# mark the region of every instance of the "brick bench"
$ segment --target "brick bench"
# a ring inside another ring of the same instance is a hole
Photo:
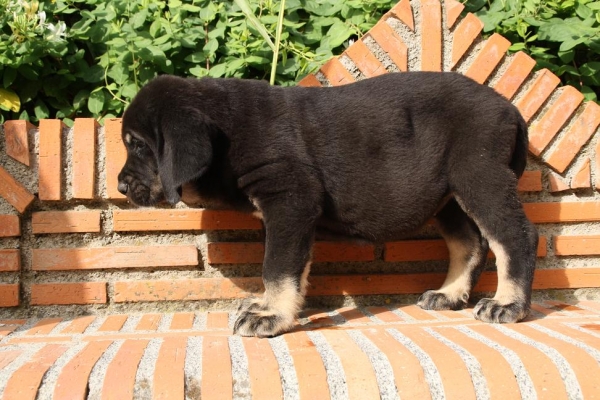
[[[444,396],[449,399],[489,398],[517,399],[549,396],[553,398],[594,398],[600,391],[600,302],[581,302],[576,306],[554,301],[534,304],[532,314],[524,323],[501,325],[482,324],[472,318],[471,311],[425,311],[416,306],[344,308],[329,311],[305,310],[292,332],[273,339],[242,338],[230,334],[235,315],[224,312],[181,313],[92,316],[0,321],[0,337],[4,349],[0,349],[0,383],[5,399],[63,398],[166,399],[202,398],[210,399],[255,398],[353,399],[398,398],[420,399]]]
[[[102,127],[91,119],[76,119],[73,128],[66,128],[60,120],[42,120],[38,127],[23,121],[6,121],[0,147],[0,318],[13,321],[0,327],[3,334],[16,330],[0,341],[0,370],[12,372],[0,375],[0,392],[14,390],[15,378],[28,380],[21,386],[49,393],[51,389],[32,376],[48,377],[45,371],[63,372],[66,360],[79,359],[92,364],[109,348],[106,341],[84,339],[98,329],[99,321],[153,321],[162,328],[142,329],[142,336],[113,336],[109,340],[137,340],[128,351],[159,356],[185,345],[215,332],[205,326],[189,328],[190,314],[175,314],[173,321],[182,321],[173,340],[146,334],[148,330],[170,331],[166,323],[175,311],[182,313],[199,310],[234,310],[240,298],[263,291],[259,272],[263,254],[261,223],[251,216],[229,211],[216,211],[186,208],[141,210],[131,208],[117,190],[116,177],[126,157],[120,136],[121,119],[107,119]],[[508,55],[509,42],[498,34],[482,39],[482,23],[472,14],[461,16],[464,7],[456,0],[402,0],[365,35],[298,84],[306,86],[340,85],[385,73],[410,70],[457,71],[490,86],[514,102],[528,122],[530,131],[530,163],[518,186],[527,214],[541,234],[534,288],[537,312],[550,315],[542,320],[507,328],[521,350],[530,347],[530,340],[543,341],[544,366],[553,364],[559,373],[546,381],[572,394],[573,375],[585,391],[594,382],[568,359],[573,373],[566,373],[565,364],[552,350],[573,346],[598,361],[598,345],[597,304],[587,300],[600,300],[600,147],[597,137],[600,120],[600,105],[583,101],[583,95],[573,87],[559,85],[559,79],[548,70],[534,71],[535,62],[522,52]],[[422,291],[441,285],[447,267],[448,251],[431,223],[411,239],[385,243],[319,242],[315,244],[308,307],[375,306],[412,303]],[[429,324],[419,325],[402,313],[420,313],[414,306],[398,310],[393,307],[381,315],[400,316],[401,321],[374,320],[368,310],[346,309],[342,312],[359,315],[366,324],[354,333],[355,324],[338,319],[332,327],[323,327],[323,337],[289,347],[292,359],[299,345],[310,361],[317,354],[303,348],[322,340],[344,343],[355,350],[338,355],[349,380],[347,391],[382,389],[379,374],[361,387],[363,372],[383,361],[395,363],[393,346],[404,346],[402,355],[417,347],[389,337],[390,331],[405,322],[427,338],[422,351],[433,358],[442,347],[463,373],[438,364],[430,373],[422,362],[420,389],[435,396],[442,386],[447,395],[478,375],[466,351],[456,350],[471,340],[491,340],[507,333],[500,328],[482,326],[482,337]],[[228,331],[221,324],[216,347],[244,349],[250,370],[276,367],[251,345],[261,349],[268,344],[250,339],[228,338]],[[443,322],[447,317],[468,328],[476,322],[465,313],[424,313],[421,317]],[[537,371],[529,370],[529,354],[516,351],[535,382],[526,387],[517,379],[511,389],[543,391]],[[490,253],[489,268],[475,289],[476,295],[496,289],[494,262]],[[363,358],[357,370],[346,371],[344,362],[348,354]],[[484,362],[511,354],[490,346]],[[342,377],[327,375],[328,388],[334,391]],[[193,320],[225,318],[224,314],[196,314]],[[370,340],[369,320],[383,324]],[[38,321],[45,327],[40,334],[26,335]],[[327,353],[318,353],[326,368],[331,365]],[[282,363],[278,364],[284,384],[276,389],[287,391]],[[267,342],[275,349],[290,337]],[[550,298],[568,302],[573,305],[543,303]],[[20,368],[36,369],[30,378]],[[130,366],[127,374],[144,374]],[[78,351],[62,349],[75,343]],[[302,360],[296,369],[303,377]],[[457,387],[452,386],[456,376],[461,376]],[[62,320],[35,320],[41,316]],[[545,329],[556,329],[557,334],[549,334]]]

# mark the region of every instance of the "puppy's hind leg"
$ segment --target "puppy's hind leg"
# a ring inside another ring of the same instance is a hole
[[[440,289],[427,291],[419,298],[418,305],[424,309],[435,310],[458,310],[466,307],[472,289],[485,266],[488,250],[488,243],[482,236],[477,226],[460,207],[453,198],[442,209],[435,217],[440,231],[445,240],[449,250],[450,260],[448,272],[445,281]]]
[[[498,287],[493,299],[480,299],[474,310],[475,317],[485,322],[502,323],[516,322],[526,317],[529,311],[538,240],[538,235],[534,226],[527,218],[517,195],[517,180],[513,172],[507,168],[500,168],[496,165],[491,168],[470,169],[454,187],[455,197],[461,207],[477,225],[496,257],[498,280]],[[481,171],[488,171],[484,177]]]
[[[238,311],[238,317],[234,326],[234,332],[243,336],[271,337],[284,332],[293,327],[295,319],[303,304],[307,286],[307,277],[310,270],[310,260],[317,216],[315,212],[317,206],[297,208],[289,207],[285,203],[277,204],[272,199],[269,205],[261,204],[266,231],[265,255],[263,266],[263,280],[265,287],[265,292],[263,298],[252,298],[245,300]]]

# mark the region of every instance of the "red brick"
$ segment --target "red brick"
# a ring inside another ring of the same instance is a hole
[[[387,73],[387,71],[383,65],[371,52],[362,40],[358,40],[343,53],[351,59],[365,77],[369,78]]]
[[[528,122],[550,96],[560,82],[559,78],[547,69],[544,69],[540,71],[532,85],[523,96],[515,104],[523,116],[523,117]]]
[[[97,331],[102,332],[108,332],[119,331],[127,320],[129,316],[125,315],[109,315]]]
[[[31,336],[36,335],[47,335],[56,328],[57,325],[64,320],[61,318],[44,318],[39,320],[35,325],[25,332],[25,335]]]
[[[84,332],[88,327],[91,323],[95,321],[97,317],[93,315],[89,315],[85,316],[81,316],[74,318],[68,326],[63,329],[60,333],[63,334],[80,334]]]
[[[19,305],[19,284],[0,284],[0,307],[11,307]]]
[[[523,206],[528,217],[533,223],[557,223],[593,221],[600,221],[600,202],[565,202],[561,203],[555,202],[531,203],[524,203]]]
[[[559,141],[553,151],[545,156],[546,162],[561,174],[566,169],[577,155],[583,146],[587,143],[598,127],[600,123],[600,106],[594,102],[591,101],[585,104],[584,110],[576,119],[574,123]]]
[[[407,71],[408,55],[408,51],[406,46],[401,38],[386,22],[382,20],[377,23],[366,35],[370,36],[387,54],[392,61],[396,64],[400,71]]]
[[[206,330],[225,329],[229,329],[229,314],[226,312],[220,312],[210,311],[207,313],[206,324]]]
[[[145,331],[156,331],[161,320],[162,316],[161,314],[144,314],[141,318],[138,324],[135,329]]]
[[[600,268],[574,268],[570,269],[537,269],[534,274],[533,289],[536,290],[562,289],[589,288],[595,288],[600,287]],[[497,275],[494,273],[483,273],[480,280],[473,290],[476,292],[486,292],[495,291],[497,286]]]
[[[125,199],[126,197],[117,191],[118,181],[118,175],[125,163],[127,155],[126,153],[126,149],[122,141],[121,131],[122,125],[121,119],[106,119],[105,124],[104,131],[106,151],[106,161],[105,165],[106,177],[106,191],[108,199]]]
[[[319,81],[313,74],[308,74],[310,75],[305,76],[302,80],[298,82],[298,86],[309,87],[321,87],[322,85]]]
[[[11,237],[17,237],[21,235],[20,225],[20,221],[18,215],[0,215],[0,238]]]
[[[3,399],[35,400],[38,389],[46,372],[54,363],[69,347],[56,344],[47,344],[31,358],[33,359],[22,366],[10,376],[6,384],[3,395]]]
[[[166,337],[161,345],[156,363],[153,382],[153,399],[185,399],[184,382],[184,366],[186,354],[187,337]]]
[[[452,54],[451,68],[454,68],[463,56],[472,45],[480,33],[484,26],[483,22],[470,12],[459,24],[455,30],[453,35]]]
[[[491,398],[507,399],[512,398],[521,398],[521,394],[515,378],[514,373],[510,365],[500,352],[487,346],[482,344],[479,340],[472,338],[454,328],[446,327],[436,327],[435,330],[443,336],[464,349],[476,358],[481,367],[481,371],[486,380]]]
[[[31,285],[31,305],[55,305],[78,304],[103,304],[107,302],[106,282],[80,282],[66,283],[52,282],[54,283],[34,284]]]
[[[3,350],[5,351],[0,352],[0,370],[2,370],[19,356],[22,354],[23,350]],[[1,332],[4,327],[0,327]],[[0,333],[0,338],[4,337]]]
[[[408,328],[401,331],[406,336],[422,349],[427,349],[427,353],[437,368],[441,378],[444,392],[447,398],[466,399],[476,399],[475,390],[469,373],[464,363],[457,353],[449,348],[431,335],[418,328]]]
[[[152,210],[145,209],[143,210],[113,210],[113,231],[157,231],[180,230],[257,230],[262,229],[262,225],[261,221],[251,215],[234,211],[224,210],[180,209],[168,209]]]
[[[23,185],[12,177],[4,168],[0,166],[0,196],[13,206],[20,213],[24,213],[25,211],[34,200],[35,196],[28,191]]]
[[[446,242],[442,239],[435,239],[433,240],[409,240],[385,243],[385,247],[384,260],[396,262],[438,260],[448,260],[449,256]],[[546,241],[546,237],[541,237],[538,249],[538,256],[541,257],[545,256]],[[489,257],[494,256],[490,251]]]
[[[525,171],[519,181],[517,189],[522,192],[537,192],[542,191],[542,175],[541,171]]]
[[[202,345],[202,375],[200,391],[204,399],[228,400],[233,398],[233,383],[231,359],[229,345],[227,337],[215,337],[209,336],[204,338]]]
[[[59,120],[41,119],[39,127],[39,195],[40,200],[61,200],[62,182],[62,131],[64,127],[63,123]]]
[[[242,298],[263,293],[262,279],[257,277],[245,278],[207,278],[172,280],[126,281],[115,282],[113,301],[117,303],[128,302],[149,301],[212,300]],[[368,295],[377,294],[410,294],[421,293],[429,289],[440,287],[445,278],[446,273],[419,273],[413,274],[357,275],[325,275],[309,277],[308,296]],[[534,289],[567,289],[600,287],[600,268],[575,268],[571,269],[544,269],[535,271]],[[484,272],[474,290],[476,292],[496,291],[497,277],[495,272]],[[124,323],[126,317],[120,315],[119,324]]]
[[[101,400],[120,400],[133,398],[135,379],[138,365],[148,344],[148,340],[135,339],[137,340],[126,340],[119,349],[113,360],[110,363],[107,368],[102,389]]]
[[[92,369],[98,360],[112,342],[110,341],[96,341],[87,344],[86,347],[77,354],[63,367],[57,380],[54,392],[53,397],[57,399],[72,399],[83,400],[87,398],[88,384],[88,380]]]
[[[414,21],[413,17],[412,8],[409,0],[400,0],[390,11],[390,13],[404,23],[410,30],[414,31]]]
[[[169,266],[194,266],[198,264],[198,252],[195,245],[183,246],[138,246],[91,248],[67,248],[33,249],[33,255],[32,270],[49,271],[89,269],[134,268]]]
[[[222,243],[208,243],[207,250],[207,259],[210,264],[232,264],[255,263],[262,263],[264,256],[264,245],[260,243],[220,242]],[[361,244],[338,242],[315,242],[313,249],[313,258],[314,262],[332,262],[355,261],[370,261],[374,260],[374,246],[369,244]]]
[[[269,341],[254,337],[243,337],[242,341],[248,360],[248,371],[250,383],[251,394],[251,398],[256,399],[279,399],[283,398],[283,393],[279,371],[278,363],[269,344]]]
[[[74,123],[73,134],[73,149],[72,194],[73,198],[80,199],[94,199],[95,168],[97,135],[98,124],[94,118],[77,118]]]
[[[296,375],[298,378],[299,395],[301,399],[307,399],[330,398],[329,388],[327,382],[327,374],[322,361],[321,357],[306,332],[299,332],[293,332],[282,335],[288,346],[290,356],[292,357]]]
[[[490,324],[479,324],[468,327],[471,329],[493,341],[515,352],[522,362],[533,384],[536,393],[552,393],[551,398],[568,398],[563,381],[555,365],[550,358],[538,349],[502,333],[496,329]]]
[[[30,154],[28,136],[28,131],[36,128],[35,126],[24,120],[13,120],[4,122],[5,146],[5,150],[7,155],[27,166],[30,166]]]
[[[512,58],[507,68],[493,87],[497,92],[509,99],[513,99],[512,98],[532,71],[536,63],[531,57],[522,52],[518,52]]]
[[[558,236],[554,237],[554,243],[555,255],[560,256],[571,256],[600,255],[600,236],[594,235],[579,235],[577,236]]]
[[[576,89],[570,86],[565,86],[561,89],[561,93],[554,103],[552,104],[539,120],[531,125],[529,131],[529,149],[533,154],[538,155],[544,150],[566,122],[579,106],[584,98],[583,94]]]
[[[568,182],[564,179],[558,175],[551,171],[549,171],[548,178],[550,186],[550,192],[555,193],[563,191],[570,190],[570,187]]]
[[[21,266],[20,257],[20,251],[17,249],[0,249],[0,272],[12,272],[19,271]]]
[[[594,157],[595,163],[595,173],[594,186],[596,190],[600,190],[600,140],[598,140],[596,144],[595,151],[595,159]]]
[[[393,371],[397,390],[400,398],[407,399],[431,399],[431,395],[428,384],[415,384],[418,382],[426,382],[423,368],[419,360],[415,355],[383,329],[367,329],[362,331],[369,340],[386,355]]]
[[[504,57],[511,44],[507,39],[500,35],[495,33],[487,40],[484,46],[478,54],[473,62],[465,74],[467,76],[482,84],[487,80],[496,67]]]
[[[597,361],[585,350],[580,348],[576,345],[551,336],[525,324],[514,324],[511,329],[531,339],[536,342],[543,343],[556,351],[563,357],[577,377],[580,384],[581,392],[583,399],[595,397],[600,390],[600,386],[598,386],[597,377],[600,376],[600,368]]]
[[[442,71],[442,26],[441,5],[439,0],[421,0],[421,17],[422,15],[421,28],[422,32],[428,33],[421,35],[421,71]]]
[[[449,30],[453,26],[460,15],[464,8],[463,4],[455,0],[445,0],[446,16],[446,21],[447,27]]]
[[[114,283],[114,290],[113,301],[118,302],[159,301],[192,300],[244,298],[254,294],[262,293],[264,289],[261,278],[254,277],[250,278],[232,278],[228,279],[218,278],[207,278],[172,280],[130,281],[118,281]]]
[[[337,57],[333,57],[335,58],[330,59],[326,64],[322,66],[320,70],[327,79],[332,86],[337,86],[346,84],[354,82],[355,80],[342,64]]]
[[[194,313],[186,313],[180,312],[182,313],[174,313],[169,330],[184,330],[191,329],[193,325],[194,319]]]
[[[575,174],[572,180],[570,185],[572,189],[582,189],[591,187],[591,176],[590,161],[588,157],[579,169]]]
[[[353,399],[373,399],[380,398],[380,394],[373,367],[367,356],[355,342],[348,336],[347,332],[341,331],[323,330],[322,333],[332,349],[340,359],[344,373],[348,390],[348,398]]]
[[[92,210],[90,211],[52,211],[34,212],[32,215],[32,231],[34,234],[65,233],[100,232],[100,210]]]

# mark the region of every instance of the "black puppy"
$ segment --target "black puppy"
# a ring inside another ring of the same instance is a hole
[[[261,214],[266,231],[266,248],[263,268],[264,298],[246,300],[240,308],[234,331],[242,335],[273,336],[290,329],[303,303],[311,259],[311,249],[317,226],[346,235],[378,241],[417,229],[434,216],[451,253],[449,271],[442,288],[425,292],[417,304],[426,309],[459,309],[464,307],[485,263],[489,247],[495,252],[499,284],[494,299],[482,299],[475,308],[475,317],[486,322],[516,322],[528,314],[538,238],[535,228],[527,219],[517,196],[517,181],[525,168],[528,143],[526,125],[515,106],[492,90],[456,73],[411,72],[390,74],[335,88],[272,87],[261,81],[204,78],[200,80],[161,76],[142,88],[123,116],[123,136],[128,158],[119,176],[119,190],[137,205],[150,206],[166,199],[171,205],[180,201],[182,185],[191,184],[206,203]]]

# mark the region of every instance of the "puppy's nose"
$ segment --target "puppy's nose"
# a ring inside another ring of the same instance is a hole
[[[122,181],[118,183],[118,190],[121,194],[126,195],[128,191],[128,184]]]

